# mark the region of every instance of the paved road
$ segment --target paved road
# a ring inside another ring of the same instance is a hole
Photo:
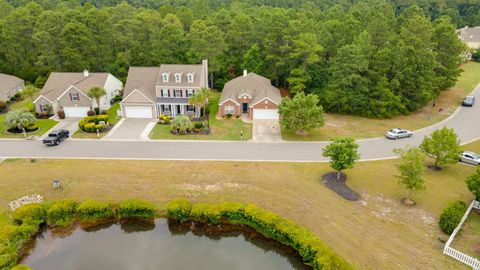
[[[68,140],[56,147],[45,147],[38,141],[12,140],[0,140],[0,158],[17,157],[60,158],[103,158],[126,159],[153,159],[176,160],[236,160],[265,161],[327,161],[321,155],[322,149],[329,142],[234,142],[202,141],[146,141]],[[476,104],[473,108],[460,108],[450,117],[444,121],[429,127],[416,131],[412,138],[394,141],[383,138],[375,138],[358,141],[362,160],[382,159],[394,157],[392,150],[409,145],[419,145],[424,137],[436,129],[446,126],[454,128],[463,143],[480,138],[480,104]],[[480,101],[480,84],[473,93]]]

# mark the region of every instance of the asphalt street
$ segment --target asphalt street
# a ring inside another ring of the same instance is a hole
[[[322,150],[328,142],[259,142],[249,141],[241,142],[213,141],[177,141],[103,140],[69,140],[62,142],[59,146],[51,147],[44,146],[39,140],[29,140],[3,139],[0,143],[0,158],[46,158],[129,159],[182,160],[226,160],[249,161],[282,161],[297,162],[328,161],[322,155]],[[447,119],[434,125],[415,131],[413,137],[394,141],[382,137],[362,140],[358,140],[360,156],[362,160],[370,160],[391,158],[395,156],[392,150],[410,145],[414,146],[419,145],[424,138],[436,129],[446,126],[454,128],[462,144],[480,138],[480,103],[471,108],[461,106]],[[473,93],[480,101],[480,84]]]

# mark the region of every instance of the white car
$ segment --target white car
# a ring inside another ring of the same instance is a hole
[[[387,138],[397,140],[395,139],[411,137],[414,134],[411,131],[399,128],[394,128],[390,130],[384,135],[387,137]]]
[[[475,165],[480,165],[480,156],[475,153],[467,151],[463,152],[460,155],[459,161],[461,162],[470,164]]]

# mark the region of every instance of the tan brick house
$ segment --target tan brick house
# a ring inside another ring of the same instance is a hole
[[[226,83],[222,92],[219,102],[219,107],[218,116],[223,117],[231,114],[234,118],[243,114],[249,119],[279,119],[278,107],[282,99],[279,89],[273,86],[272,85],[269,79],[252,72],[248,73],[245,69],[243,76],[238,77]]]

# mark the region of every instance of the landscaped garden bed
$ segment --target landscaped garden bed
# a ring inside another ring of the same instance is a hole
[[[101,138],[107,134],[118,122],[122,118],[117,115],[117,111],[119,108],[119,103],[115,103],[110,109],[102,114],[98,115],[88,116],[79,121],[79,128],[73,135],[74,138],[91,139],[97,139]]]

